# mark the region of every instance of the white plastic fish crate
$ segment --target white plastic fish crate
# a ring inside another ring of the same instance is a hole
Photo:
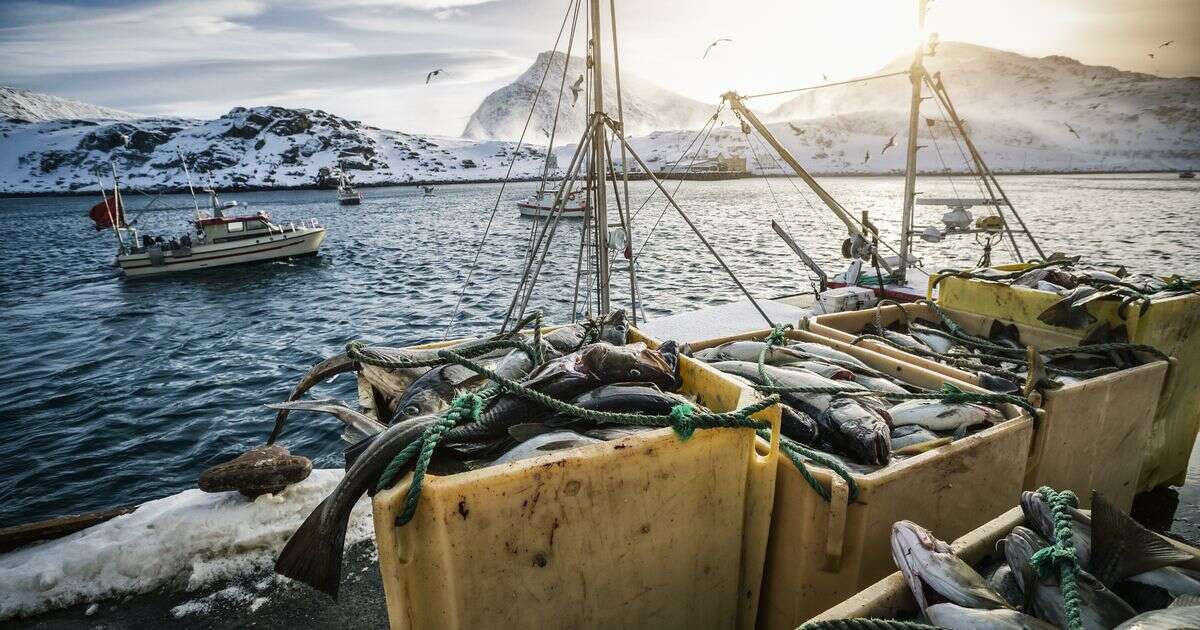
[[[699,430],[685,442],[667,428],[612,441],[553,452],[547,455],[446,476],[427,475],[414,519],[400,528],[394,518],[402,511],[411,476],[374,497],[374,524],[391,628],[483,628],[500,627],[557,628],[654,626],[659,628],[754,627],[777,472],[779,409],[772,406],[754,417],[772,422],[773,438],[769,445],[744,429]],[[757,394],[706,365],[683,357],[681,361],[682,391],[713,411],[729,411],[760,400]],[[631,328],[630,340],[643,339]]]
[[[1040,407],[1046,412],[1036,428],[1023,489],[1034,490],[1042,486],[1073,490],[1086,505],[1095,489],[1125,512],[1132,507],[1158,401],[1168,372],[1168,362],[1160,360],[1045,391]],[[809,332],[848,344],[879,316],[885,327],[900,319],[901,307],[911,321],[919,318],[937,322],[937,314],[926,304],[908,304],[852,312],[823,315],[808,320]],[[872,340],[863,340],[859,345],[895,359],[974,384],[980,384],[978,375]],[[1077,345],[1082,337],[1016,322],[1022,342],[1040,349]],[[970,334],[986,337],[995,318],[944,308],[940,309]]]
[[[789,630],[894,571],[889,543],[892,524],[904,518],[925,524],[948,538],[961,535],[1009,509],[1021,490],[1033,431],[1033,418],[1016,406],[1001,406],[1007,420],[987,429],[867,474],[851,473],[859,488],[858,501],[848,504],[848,487],[841,477],[815,464],[807,466],[813,475],[833,496],[828,503],[807,484],[794,464],[786,456],[780,459],[758,618],[760,628]],[[981,388],[881,354],[802,331],[787,331],[789,339],[821,343],[852,355],[878,371],[922,387],[938,389],[948,382],[965,391],[983,392]],[[690,344],[695,351],[736,340],[765,339],[767,329],[740,335]]]

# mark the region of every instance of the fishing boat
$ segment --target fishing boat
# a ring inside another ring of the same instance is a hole
[[[102,189],[103,200],[91,209],[89,214],[98,230],[109,229],[113,232],[118,250],[115,263],[127,277],[157,276],[171,273],[316,255],[326,235],[326,230],[314,218],[301,223],[276,224],[266,212],[228,216],[225,211],[240,209],[241,205],[233,201],[223,202],[212,187],[203,190],[209,194],[209,213],[202,212],[192,192],[195,209],[191,232],[173,236],[143,234],[126,220],[119,179],[113,166],[112,195],[106,195]]]
[[[1184,171],[1179,173],[1179,179],[1193,179],[1196,177],[1195,172],[1191,171]]]
[[[586,201],[578,191],[573,192],[560,202],[556,191],[546,190],[539,190],[516,203],[522,216],[547,216],[555,209],[557,203],[561,203],[561,210],[563,218],[582,218],[586,208]]]
[[[339,168],[337,172],[338,180],[337,197],[340,205],[360,205],[363,198],[361,193],[354,188],[348,176],[343,169]]]

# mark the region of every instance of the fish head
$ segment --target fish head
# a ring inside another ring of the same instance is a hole
[[[665,391],[673,391],[678,388],[678,378],[677,374],[678,360],[677,348],[671,349],[665,354],[659,350],[651,349],[641,342],[622,346],[600,343],[593,344],[580,353],[577,370],[602,383],[635,382],[647,382],[658,386]]]
[[[922,576],[930,553],[949,553],[949,546],[935,537],[926,529],[910,521],[904,520],[894,523],[892,530],[891,545],[893,558],[910,588],[919,606],[923,610],[929,606],[929,599]]]
[[[440,395],[432,388],[425,388],[403,398],[398,403],[391,423],[395,424],[405,420],[439,412],[447,409],[449,405],[444,397]]]
[[[891,540],[893,558],[911,589],[922,610],[933,604],[945,601],[971,608],[990,609],[1010,608],[1008,604],[987,582],[977,571],[956,555],[948,544],[938,539],[927,530],[911,521],[899,521],[893,525]]]
[[[622,345],[626,343],[629,329],[629,323],[623,309],[618,309],[609,313],[600,323],[598,340],[607,343],[614,345]]]

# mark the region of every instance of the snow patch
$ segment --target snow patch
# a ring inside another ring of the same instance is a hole
[[[337,469],[318,469],[306,480],[275,495],[263,495],[252,501],[236,493],[207,494],[194,489],[143,504],[135,511],[64,538],[0,555],[0,620],[127,594],[142,593],[164,587],[184,587],[190,591],[223,580],[243,577],[269,569],[288,538],[318,504],[332,491],[345,472]],[[253,606],[254,592],[234,585],[209,596],[180,605],[173,612],[177,617],[197,612],[218,602],[238,602]],[[347,545],[374,537],[369,502],[365,497],[353,510],[347,536]],[[262,580],[254,589],[261,590],[269,586],[274,577]]]

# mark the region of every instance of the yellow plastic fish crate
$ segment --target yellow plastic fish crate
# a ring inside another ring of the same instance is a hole
[[[1088,305],[1089,312],[1098,319],[1095,326],[1105,323],[1112,325],[1126,324],[1131,342],[1152,345],[1174,359],[1157,407],[1139,481],[1139,489],[1150,489],[1164,484],[1181,485],[1185,478],[1189,459],[1200,425],[1200,293],[1153,300],[1143,314],[1136,306],[1128,308],[1123,319],[1116,303],[1100,302]],[[937,281],[938,302],[943,307],[1067,333],[1086,335],[1091,329],[1073,330],[1048,326],[1036,318],[1060,298],[1054,293],[986,281],[947,277],[939,282],[935,274],[930,281],[930,293]],[[1021,270],[1029,265],[1014,264],[994,267],[1001,271]]]
[[[427,475],[414,519],[402,528],[396,526],[412,476],[374,498],[374,525],[391,628],[558,628],[651,626],[661,628],[724,627],[753,628],[755,621],[777,470],[779,409],[772,406],[754,417],[773,423],[773,438],[769,445],[744,429],[700,430],[683,442],[669,428],[448,476]],[[759,401],[757,394],[706,365],[681,358],[682,391],[712,410],[727,411]]]
[[[759,627],[770,629],[790,629],[895,570],[890,557],[889,534],[894,521],[912,519],[948,536],[962,535],[1008,509],[1021,490],[1033,431],[1033,419],[1017,407],[1003,406],[1009,421],[867,474],[852,473],[860,492],[857,502],[848,504],[848,486],[839,476],[820,466],[809,465],[812,475],[832,494],[833,502],[826,502],[809,486],[791,460],[780,458],[759,613]],[[891,357],[801,331],[788,331],[791,339],[821,343],[850,354],[879,371],[923,387],[936,388],[948,382],[966,391],[983,391],[973,385]],[[764,330],[690,345],[697,350],[736,340],[763,339],[769,331]]]
[[[1071,489],[1085,503],[1090,500],[1091,490],[1098,490],[1120,509],[1128,511],[1137,492],[1143,454],[1149,441],[1154,413],[1168,370],[1167,361],[1154,361],[1140,366],[1046,391],[1041,404],[1045,414],[1036,427],[1024,484],[1024,489],[1035,490],[1044,485],[1060,489]],[[900,306],[887,306],[877,309],[821,315],[809,320],[809,332],[850,344],[860,332],[878,316],[885,327],[900,319]],[[975,384],[980,382],[976,374],[921,357],[878,341],[862,340],[859,345],[896,359]],[[1022,341],[1040,349],[1078,345],[1081,336],[1016,323]],[[943,308],[943,312],[970,334],[987,337],[995,318]],[[939,319],[931,307],[921,304],[907,304],[902,307],[910,321],[918,318],[934,321]]]
[[[898,570],[813,618],[813,621],[858,618],[897,619],[914,619],[917,615],[917,604],[903,576]],[[974,565],[995,553],[996,543],[1010,533],[1015,527],[1024,524],[1024,516],[1020,507],[1015,507],[950,543],[954,553],[968,563]],[[933,535],[943,538],[943,532],[932,528]],[[915,523],[924,526],[919,520]]]

